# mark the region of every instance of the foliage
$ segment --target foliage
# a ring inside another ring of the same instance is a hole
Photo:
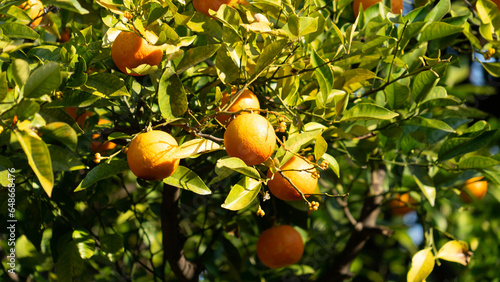
[[[7,188],[10,168],[15,168],[16,249],[17,255],[16,274],[20,280],[52,281],[175,280],[182,279],[174,262],[178,243],[188,261],[197,266],[194,280],[227,281],[250,279],[283,280],[296,276],[312,280],[354,276],[362,280],[492,280],[497,277],[499,220],[494,215],[500,204],[499,120],[473,107],[475,94],[495,95],[493,86],[474,86],[468,81],[469,67],[476,54],[499,58],[500,9],[490,0],[466,1],[418,1],[405,15],[393,14],[383,1],[354,17],[351,0],[251,0],[249,5],[223,6],[210,17],[195,11],[190,1],[178,0],[81,0],[47,0],[41,25],[32,29],[29,14],[18,7],[23,1],[8,0],[0,2],[0,149],[0,183]],[[276,128],[279,141],[274,157],[277,164],[284,164],[296,153],[313,160],[321,174],[318,191],[306,200],[319,203],[319,209],[311,213],[305,201],[283,202],[268,193],[266,170],[276,170],[274,162],[249,167],[238,158],[229,158],[223,148],[224,127],[215,119],[223,92],[235,88],[252,90],[260,99],[261,112]],[[154,182],[138,179],[129,171],[124,151],[133,137],[151,127],[171,133],[180,143],[175,155],[183,160],[173,176]],[[276,223],[294,225],[305,241],[305,252],[298,265],[270,270],[256,257],[256,241],[261,232]],[[144,76],[132,77],[119,71],[110,57],[111,44],[119,31],[133,31],[144,36],[146,29],[156,34],[165,57],[159,66],[143,65],[131,70]],[[468,178],[483,175],[490,185],[486,198],[466,205],[459,200],[460,188]],[[389,202],[399,193],[411,192],[414,212],[401,217],[390,214]],[[90,145],[97,132],[101,141],[111,140],[119,146],[96,159]],[[2,224],[10,218],[8,190],[2,188],[0,202]],[[82,126],[64,111],[68,107],[77,107],[77,113],[94,112]],[[479,62],[491,76],[500,77],[499,62]],[[0,246],[6,253],[8,234],[2,234]],[[68,28],[72,37],[65,43],[60,34]],[[3,260],[2,278],[9,277],[7,261]],[[179,199],[169,197],[178,188],[182,189]],[[100,117],[110,120],[109,124],[97,124]],[[256,216],[257,209],[266,213],[263,218]],[[362,251],[351,248],[355,242]]]

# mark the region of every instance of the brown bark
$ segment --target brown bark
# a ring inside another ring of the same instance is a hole
[[[376,220],[380,212],[380,207],[383,200],[383,191],[382,184],[386,175],[385,166],[372,170],[372,183],[365,201],[363,205],[361,213],[348,240],[341,253],[336,258],[331,267],[327,271],[321,280],[322,281],[341,281],[352,277],[350,270],[351,263],[363,248],[366,243],[373,235],[380,234],[388,236],[392,234],[391,230],[382,226],[376,226]]]
[[[181,235],[179,231],[179,204],[178,202],[180,193],[179,188],[164,184],[163,193],[163,198],[161,210],[161,223],[163,243],[163,256],[164,262],[168,261],[169,264],[179,281],[198,281],[198,277],[201,266],[187,260],[183,252],[183,240],[181,240]]]

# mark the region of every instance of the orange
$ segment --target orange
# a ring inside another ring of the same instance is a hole
[[[294,156],[280,168],[285,176],[289,178],[296,187],[304,194],[311,194],[315,192],[319,179],[312,174],[317,171],[312,164],[297,156]],[[287,179],[286,179],[279,173],[275,173],[273,179],[268,182],[268,186],[272,194],[279,199],[287,201],[300,200],[303,198],[301,196],[296,190]],[[272,174],[270,170],[266,175],[270,178]]]
[[[224,135],[224,142],[225,148],[229,156],[240,158],[248,165],[257,165],[267,160],[273,153],[276,143],[276,137],[274,129],[267,119],[260,115],[253,113],[240,115],[230,122]]]
[[[482,176],[479,177],[475,177],[470,179],[465,182],[465,185],[461,191],[460,196],[460,197],[463,201],[467,203],[471,203],[473,200],[472,196],[473,197],[478,200],[482,200],[485,196],[488,188],[488,184],[487,181],[479,181],[484,177]]]
[[[412,211],[413,209],[408,206],[407,204],[411,204],[410,205],[414,203],[414,200],[410,197],[409,193],[405,193],[403,194],[396,194],[395,199],[389,202],[390,209],[392,214],[397,215],[404,215],[407,213]]]
[[[236,4],[246,5],[250,4],[245,0],[193,0],[192,2],[195,9],[195,10],[208,16],[211,16],[209,12],[209,10],[213,10],[213,11],[217,12],[220,7],[224,4],[225,4],[232,7]]]
[[[116,146],[116,144],[112,142],[108,142],[104,143],[100,141],[91,141],[91,148],[93,152],[103,152],[105,151],[114,149]],[[111,121],[104,119],[99,119],[98,124],[98,125],[111,123]],[[97,133],[92,135],[93,140],[97,139],[102,135]]]
[[[243,109],[260,109],[260,104],[258,98],[252,91],[245,89],[236,100],[230,101],[232,96],[238,91],[236,90],[232,90],[231,94],[224,92],[221,101],[221,107],[217,108],[216,113],[222,110],[228,112],[236,112]],[[228,123],[231,119],[231,115],[217,115],[216,119],[223,124]],[[226,109],[224,108],[228,103],[228,102],[232,103],[230,107]],[[239,114],[246,114],[250,112],[242,112]],[[257,110],[255,113],[259,113]]]
[[[147,64],[151,66],[156,66],[161,63],[163,56],[163,52],[161,48],[157,46],[151,45],[144,39],[135,33],[133,32],[126,32],[122,31],[116,38],[112,46],[111,55],[116,66],[124,73],[134,76],[141,76],[141,75],[128,72],[127,68],[131,70],[143,64]],[[152,33],[147,32],[148,39],[155,42],[154,36]]]
[[[304,249],[304,244],[301,235],[292,226],[286,225],[281,225],[279,226],[273,227],[262,232],[258,239],[256,247],[257,255],[263,264],[271,268],[278,268],[283,267],[297,263],[302,257]]]
[[[26,10],[30,9],[29,17],[34,21],[29,26],[33,28],[37,26],[41,23],[43,17],[42,16],[44,12],[43,3],[39,0],[28,0],[19,6],[21,9]]]
[[[130,168],[137,177],[154,181],[163,179],[173,174],[179,165],[179,159],[173,158],[172,155],[178,145],[177,141],[169,134],[165,132],[157,130],[153,130],[148,132],[139,134],[129,145],[127,153],[127,161]]]
[[[353,3],[353,10],[356,17],[358,16],[360,8],[360,4],[361,5],[363,6],[363,10],[365,11],[370,7],[377,3],[382,2],[382,0],[354,0]],[[402,13],[403,5],[403,0],[391,0],[391,9],[392,13],[396,14],[400,14]]]
[[[80,115],[76,120],[77,124],[83,129],[85,129],[86,125],[86,121],[89,117],[93,115],[93,112],[86,112],[86,111]]]
[[[76,120],[77,118],[77,107],[67,107],[66,106],[65,111],[72,119]]]

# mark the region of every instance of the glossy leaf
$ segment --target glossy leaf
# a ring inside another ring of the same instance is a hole
[[[46,94],[50,94],[53,90],[57,89],[61,83],[60,68],[60,63],[50,62],[46,64],[41,66],[34,70],[28,78],[24,87],[24,93],[25,97],[32,98],[37,98],[41,96]]]
[[[315,130],[302,133],[293,136],[285,142],[285,146],[288,150],[284,150],[281,146],[277,151],[275,157],[280,160],[280,167],[284,164],[293,156],[292,152],[295,153],[299,152],[302,149],[307,146],[311,143],[316,140],[317,136],[321,134],[322,129],[318,129],[320,130]]]
[[[438,161],[445,161],[452,158],[471,152],[478,150],[482,148],[488,144],[492,139],[495,133],[495,130],[484,132],[477,136],[473,137],[461,137],[451,138],[445,141],[441,147],[438,154]]]
[[[428,93],[432,91],[433,87],[434,88],[438,81],[438,77],[437,76],[434,72],[430,71],[425,71],[423,72],[418,74],[414,80],[413,82],[412,91],[413,98],[418,102],[424,100]]]
[[[481,64],[491,75],[496,77],[500,77],[500,63],[485,62],[481,62]]]
[[[326,153],[322,156],[322,159],[326,160],[328,162],[329,166],[329,168],[333,170],[333,172],[338,176],[336,177],[340,177],[340,167],[336,159],[332,156]]]
[[[81,258],[83,259],[87,259],[91,258],[94,254],[96,245],[95,241],[93,238],[87,231],[83,230],[74,230],[72,236],[74,242],[75,242],[79,252]]]
[[[278,56],[283,50],[287,43],[287,40],[278,40],[266,46],[258,58],[256,65],[255,71],[255,75],[258,75],[271,65],[274,61],[276,56]]]
[[[173,154],[172,157],[181,159],[195,156],[200,154],[207,153],[223,149],[220,145],[210,140],[204,139],[194,139],[184,143],[177,148]]]
[[[99,181],[113,176],[123,172],[128,169],[129,169],[127,161],[118,159],[113,159],[108,163],[102,163],[92,169],[85,177],[74,191],[75,192],[83,190],[89,187]]]
[[[467,266],[473,253],[469,251],[469,247],[467,242],[463,241],[453,240],[454,241],[449,241],[439,249],[438,253],[436,258],[445,260],[458,263]]]
[[[179,63],[176,68],[176,73],[179,74],[185,71],[191,67],[213,56],[217,51],[221,45],[217,44],[212,44],[214,45],[209,45],[191,48],[185,53],[182,59]]]
[[[207,195],[212,193],[210,189],[206,186],[203,180],[194,172],[187,168],[183,166],[179,166],[171,176],[164,179],[163,182],[170,185],[190,191],[200,195]]]
[[[105,253],[111,254],[123,252],[124,248],[124,244],[123,239],[120,235],[116,234],[106,234],[108,235],[101,236],[100,239],[100,246],[101,250]]]
[[[29,77],[30,73],[30,70],[28,62],[24,60],[20,59],[14,59],[12,65],[12,73],[15,83],[20,87],[24,86]]]
[[[17,115],[19,120],[25,120],[30,118],[36,114],[40,109],[40,107],[38,103],[34,101],[28,100],[24,100],[20,102],[17,108]]]
[[[451,5],[450,0],[439,0],[433,8],[426,16],[424,21],[427,22],[435,22],[441,20],[451,9]]]
[[[407,282],[420,282],[424,281],[430,274],[434,268],[435,260],[434,256],[432,252],[432,248],[427,248],[422,250],[421,250],[415,254],[412,258],[412,262],[411,267],[407,275]]]
[[[81,157],[74,152],[68,150],[68,149],[54,145],[48,146],[50,153],[52,165],[54,171],[74,171],[78,170],[87,169],[88,167],[81,162]]]
[[[429,202],[431,206],[435,206],[436,193],[436,189],[427,171],[422,167],[414,165],[410,165],[409,167],[415,181]]]
[[[318,134],[314,148],[314,151],[315,159],[318,160],[325,154],[328,148],[328,144],[325,139],[320,135],[322,134]]]
[[[245,177],[235,184],[231,189],[223,204],[221,205],[223,208],[235,211],[242,209],[246,207],[256,198],[259,193],[261,186],[261,182],[249,177]]]
[[[462,158],[461,158],[459,163],[458,166],[460,169],[483,169],[492,167],[497,165],[500,164],[500,161],[484,156],[467,156]]]
[[[436,129],[447,132],[455,132],[455,130],[450,126],[446,123],[440,120],[434,119],[429,119],[419,116],[407,120],[402,124],[406,125],[410,125]]]
[[[320,89],[320,93],[316,96],[316,102],[320,108],[327,103],[327,99],[332,89],[332,85],[334,76],[332,71],[328,65],[325,60],[324,60],[317,54],[315,50],[313,50],[311,58],[311,63],[314,68],[317,68],[314,72],[315,77],[318,83]]]
[[[43,135],[51,138],[58,141],[72,149],[75,152],[78,140],[76,131],[72,127],[67,124],[63,122],[54,122],[48,124],[45,126],[40,128],[39,130]]]
[[[37,177],[42,187],[49,197],[51,197],[54,184],[54,177],[49,149],[45,143],[41,139],[38,135],[29,129],[25,131],[14,131],[21,146],[28,160],[30,166]]]
[[[61,248],[62,250],[58,257],[56,265],[57,265],[56,272],[58,280],[65,281],[72,281],[81,275],[83,271],[84,267],[84,262],[81,256],[78,248],[75,241],[69,241],[65,246]]]
[[[180,79],[171,69],[167,69],[163,74],[160,80],[158,92],[158,101],[161,113],[165,120],[169,120],[173,119],[178,116],[183,114],[187,109],[188,104],[187,99],[187,93]]]
[[[386,120],[394,118],[400,115],[399,114],[374,104],[364,103],[359,103],[361,104],[356,104],[351,108],[344,112],[341,121],[347,121],[368,120]]]
[[[3,156],[0,155],[0,185],[4,187],[8,187],[8,186],[11,182],[12,177],[9,177],[10,171],[9,173],[9,169],[13,169],[14,168],[12,163],[7,157]]]
[[[422,32],[420,39],[419,38],[420,42],[425,42],[441,38],[458,33],[462,32],[463,31],[463,27],[455,26],[447,23],[441,22],[433,22],[435,23],[430,23]]]
[[[318,28],[318,18],[308,17],[299,17],[295,15],[291,15],[288,19],[288,20],[287,24],[283,27],[284,30],[288,30],[293,36],[297,37],[306,35],[315,32]]]
[[[224,167],[232,170],[252,178],[256,179],[260,179],[260,175],[258,171],[254,168],[246,165],[241,159],[233,157],[229,157],[231,158],[223,158],[218,160],[216,166],[217,167]]]
[[[0,24],[0,29],[2,30],[4,35],[10,38],[15,39],[22,39],[35,40],[39,38],[39,34],[37,33],[31,28],[26,25],[18,23],[12,22],[8,22],[6,23]]]
[[[89,76],[86,83],[86,86],[91,89],[91,94],[98,95],[102,97],[109,97],[130,96],[130,95],[125,85],[125,82],[117,76],[113,74],[109,73],[101,73]]]
[[[401,107],[404,106],[408,99],[410,92],[410,91],[409,87],[398,82],[396,82],[391,84],[383,90],[386,95],[387,103],[388,108],[393,110]]]

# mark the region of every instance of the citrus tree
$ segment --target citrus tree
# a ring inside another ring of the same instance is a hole
[[[476,95],[483,97],[497,93],[491,85],[474,85],[469,77],[471,63],[479,63],[490,78],[500,76],[499,51],[500,19],[499,6],[489,0],[467,1],[415,1],[414,5],[400,1],[302,0],[149,0],[28,0],[5,0],[0,3],[0,164],[2,240],[2,278],[20,281],[178,281],[307,280],[338,281],[351,278],[378,281],[494,280],[498,275],[500,220],[494,216],[500,202],[499,120],[476,108]]]

